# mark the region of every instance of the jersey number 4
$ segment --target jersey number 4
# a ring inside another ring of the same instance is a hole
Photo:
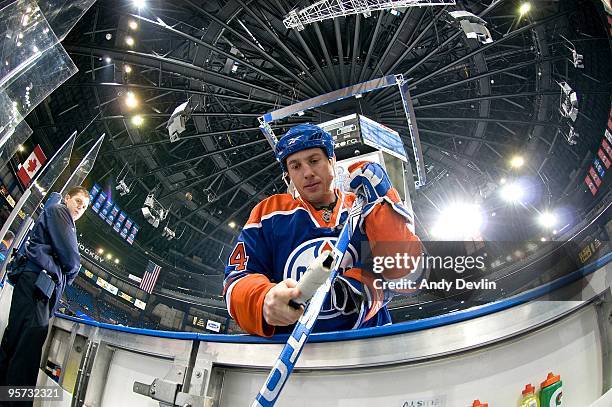
[[[245,243],[241,242],[237,244],[234,250],[230,256],[229,261],[229,265],[235,267],[235,271],[245,271],[247,268],[248,258],[250,257],[246,256],[244,244]]]

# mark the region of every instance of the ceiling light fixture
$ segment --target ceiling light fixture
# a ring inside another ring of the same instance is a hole
[[[546,228],[550,228],[554,227],[557,223],[557,218],[553,213],[549,212],[543,212],[539,215],[538,219],[538,223],[543,227]]]
[[[531,5],[529,2],[525,2],[524,4],[523,2],[519,8],[519,13],[521,17],[528,13],[531,9]]]
[[[456,203],[441,211],[437,222],[432,230],[432,234],[439,240],[467,240],[472,239],[480,235],[480,231],[484,221],[481,208],[478,204],[460,203]]]
[[[132,117],[131,121],[134,126],[140,127],[144,122],[144,120],[142,116],[140,115],[136,115]]]
[[[517,203],[522,201],[525,196],[525,191],[523,187],[517,182],[512,182],[514,183],[506,184],[501,190],[501,195],[504,200],[509,202],[513,202]]]
[[[126,95],[126,97],[125,102],[127,107],[130,108],[130,109],[135,107],[138,106],[138,101],[134,93],[130,91],[128,91]]]
[[[521,156],[515,156],[511,159],[510,163],[511,167],[515,168],[519,168],[523,166],[525,162],[524,158]]]

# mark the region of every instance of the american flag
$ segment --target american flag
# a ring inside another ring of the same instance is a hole
[[[150,260],[149,261],[140,285],[140,288],[150,294],[151,294],[158,278],[161,268],[161,267]]]

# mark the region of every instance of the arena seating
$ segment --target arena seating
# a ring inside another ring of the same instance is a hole
[[[100,298],[95,298],[89,293],[76,285],[66,287],[64,301],[68,309],[65,313],[78,315],[82,313],[88,316],[92,319],[101,322],[143,328],[154,329],[158,329],[158,324],[154,322],[140,318],[136,319],[129,315],[124,311],[112,305]]]

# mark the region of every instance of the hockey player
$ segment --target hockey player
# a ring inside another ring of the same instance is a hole
[[[284,173],[289,179],[289,193],[273,195],[259,203],[252,211],[229,257],[225,271],[224,292],[228,312],[241,328],[248,333],[263,336],[291,332],[292,326],[303,313],[303,307],[296,307],[294,301],[301,295],[297,282],[310,265],[327,250],[331,250],[356,196],[334,188],[335,162],[333,139],[330,134],[313,124],[301,124],[290,129],[278,142],[275,153]],[[372,283],[375,278],[396,279],[410,273],[411,270],[388,269],[380,276],[362,270],[361,242],[366,242],[374,254],[385,245],[380,242],[405,242],[408,251],[417,257],[420,253],[420,242],[408,227],[413,221],[411,215],[402,204],[397,192],[392,186],[382,166],[376,163],[360,162],[350,166],[350,188],[354,191],[362,188],[367,198],[360,227],[355,233],[341,266],[342,274],[337,277],[314,327],[314,332],[352,329],[390,324],[391,320],[385,305],[389,298]]]

